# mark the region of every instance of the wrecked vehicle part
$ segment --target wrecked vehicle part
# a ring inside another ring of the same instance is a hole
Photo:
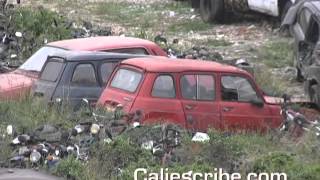
[[[297,69],[297,81],[304,81],[304,88],[305,92],[309,95],[311,101],[315,103],[320,107],[319,92],[318,82],[320,82],[319,69],[319,44],[320,26],[319,22],[320,2],[318,1],[313,0],[309,1],[300,1],[290,8],[282,24],[283,27],[289,27],[291,33],[295,40],[294,45],[295,60],[295,64]]]
[[[276,17],[280,17],[282,19],[292,4],[295,3],[295,0],[286,0],[282,1],[278,0],[200,0],[200,14],[203,21],[208,22],[225,22],[225,14],[229,12],[234,13],[244,13],[257,12],[269,15]]]

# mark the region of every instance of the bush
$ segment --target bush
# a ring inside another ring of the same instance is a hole
[[[22,7],[24,8],[19,8],[14,12],[12,20],[13,28],[16,31],[21,31],[24,35],[21,49],[23,57],[27,58],[33,54],[35,50],[39,49],[46,41],[48,42],[70,38],[71,38],[71,31],[66,25],[66,19],[56,13],[46,9],[42,8],[33,9]]]
[[[69,158],[61,160],[58,165],[55,171],[55,174],[69,179],[82,180],[90,180],[93,178],[88,175],[87,167],[79,161],[77,160],[73,157],[69,157]]]
[[[89,164],[91,169],[95,171],[95,174],[104,179],[110,179],[118,176],[122,176],[122,172],[129,172],[125,169],[131,166],[131,170],[139,167],[147,166],[151,163],[152,157],[150,152],[144,150],[139,146],[130,142],[127,138],[120,138],[109,144],[98,144],[96,148],[93,149],[91,162]],[[124,177],[130,175],[126,174]],[[132,174],[133,177],[133,171]]]

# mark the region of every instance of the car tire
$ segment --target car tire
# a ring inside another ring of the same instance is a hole
[[[313,84],[315,85],[311,85],[309,89],[309,95],[311,102],[315,103],[318,108],[320,108],[320,86],[317,84]]]
[[[200,13],[201,17],[204,22],[215,22],[222,23],[224,19],[224,0],[200,0]]]
[[[297,72],[296,76],[296,80],[299,82],[303,82],[304,80],[304,78],[299,67],[296,67]]]

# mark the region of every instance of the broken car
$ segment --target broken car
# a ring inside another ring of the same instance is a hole
[[[273,16],[278,17],[282,20],[290,6],[295,3],[296,0],[239,0],[192,0],[192,5],[199,8],[201,17],[205,22],[224,22],[225,18],[224,17],[226,12],[239,13],[247,13],[251,11],[257,12]]]
[[[88,99],[91,103],[95,103],[99,97],[111,74],[118,63],[122,60],[137,57],[141,57],[142,55],[112,53],[100,52],[91,52],[65,51],[67,52],[57,53],[48,57],[48,60],[46,61],[40,74],[39,80],[35,83],[32,89],[32,95],[43,99],[47,102],[52,103],[59,102],[74,108],[77,110],[81,104],[81,100],[84,98]]]
[[[289,27],[291,33],[295,40],[294,47],[295,60],[295,64],[297,69],[297,81],[304,81],[305,91],[309,96],[312,102],[316,103],[319,108],[320,106],[320,62],[320,58],[319,54],[320,46],[319,40],[320,28],[320,18],[319,14],[320,10],[320,1],[302,1],[298,3],[289,10],[282,24],[283,27]]]
[[[133,113],[141,110],[143,123],[159,123],[168,121],[189,129],[195,132],[197,131],[204,132],[211,128],[226,130],[235,130],[264,131],[269,128],[278,128],[282,121],[279,105],[269,103],[260,89],[254,81],[252,75],[241,69],[232,66],[224,65],[214,62],[195,60],[177,60],[173,61],[166,58],[155,57],[156,60],[150,62],[150,58],[138,58],[123,61],[114,72],[106,87],[98,101],[98,106],[102,106],[111,110],[122,105],[124,113]]]
[[[159,46],[154,43],[150,41],[136,38],[123,37],[111,36],[106,37],[96,37],[76,39],[66,40],[54,42],[48,44],[40,49],[34,54],[23,64],[17,69],[15,71],[3,74],[0,74],[0,99],[5,99],[9,100],[18,99],[28,94],[33,84],[38,78],[41,70],[44,64],[47,59],[47,56],[56,53],[64,52],[72,50],[81,51],[96,51],[115,52],[119,53],[140,54],[147,54],[159,56],[167,56],[166,52],[162,50]]]

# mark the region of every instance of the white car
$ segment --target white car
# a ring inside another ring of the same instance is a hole
[[[202,19],[206,22],[224,22],[225,18],[225,12],[239,12],[244,13],[252,11],[258,12],[276,17],[280,17],[281,21],[283,19],[286,13],[292,4],[294,4],[296,0],[192,0],[192,5],[195,7],[199,7]]]

